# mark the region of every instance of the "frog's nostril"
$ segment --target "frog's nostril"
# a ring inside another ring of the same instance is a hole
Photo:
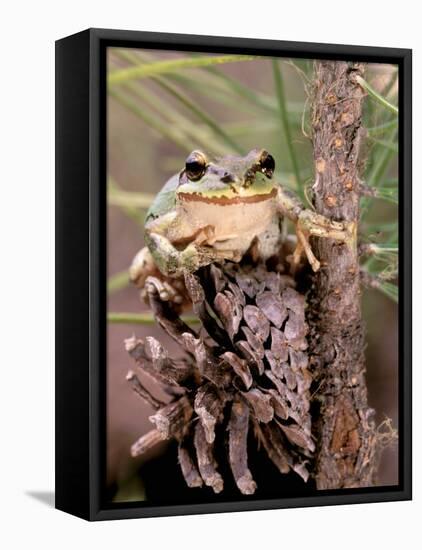
[[[233,183],[234,181],[233,175],[227,172],[221,177],[221,181],[224,183]]]

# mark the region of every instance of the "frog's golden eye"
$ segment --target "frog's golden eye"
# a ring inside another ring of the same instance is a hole
[[[275,161],[273,157],[267,151],[263,151],[259,163],[261,171],[269,178],[271,178],[274,172],[275,168]]]
[[[199,180],[203,175],[205,171],[207,164],[207,160],[205,156],[202,152],[198,151],[194,151],[186,158],[185,168],[186,174],[189,179],[193,181]]]

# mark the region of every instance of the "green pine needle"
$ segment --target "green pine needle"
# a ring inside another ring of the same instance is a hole
[[[155,318],[152,313],[139,313],[117,312],[109,312],[107,315],[107,320],[109,323],[128,324],[133,324],[152,325],[156,323]],[[188,324],[195,324],[199,322],[198,318],[194,316],[182,316],[182,320]]]
[[[291,130],[287,112],[287,108],[283,80],[280,68],[277,60],[273,59],[272,62],[274,80],[276,93],[278,101],[279,109],[280,125],[285,136],[293,171],[295,175],[297,189],[301,189],[301,182],[299,166],[293,144]]]
[[[389,102],[386,98],[382,96],[377,92],[372,87],[365,79],[358,75],[356,79],[358,83],[368,94],[371,97],[381,105],[393,113],[398,115],[398,108]]]
[[[129,286],[129,278],[128,271],[124,270],[113,275],[108,278],[107,285],[107,289],[108,295],[118,291],[123,289]]]
[[[203,56],[193,57],[171,60],[157,61],[150,63],[111,72],[108,77],[108,82],[109,86],[113,86],[117,84],[121,84],[132,80],[169,73],[176,73],[183,69],[207,67],[213,65],[248,61],[256,59],[256,56],[246,55],[223,55],[221,56]]]

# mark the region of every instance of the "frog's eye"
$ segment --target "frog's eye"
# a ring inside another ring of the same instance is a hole
[[[206,158],[202,152],[198,151],[194,151],[186,158],[185,168],[186,174],[189,179],[193,181],[197,181],[202,177],[204,173],[206,168],[207,162]]]
[[[269,178],[271,178],[274,172],[275,168],[275,161],[273,157],[266,151],[264,151],[261,156],[259,163],[261,171]]]

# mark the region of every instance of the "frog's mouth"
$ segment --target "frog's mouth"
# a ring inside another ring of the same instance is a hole
[[[209,196],[197,193],[187,193],[179,192],[178,196],[182,201],[191,202],[200,202],[209,204],[228,205],[251,203],[256,203],[268,200],[275,197],[278,189],[274,188],[268,193],[250,195],[236,195],[228,197],[224,196],[215,196],[209,195]]]

